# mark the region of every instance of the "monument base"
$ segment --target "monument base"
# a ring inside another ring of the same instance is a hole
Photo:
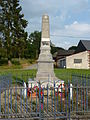
[[[51,60],[48,60],[50,61],[38,61],[38,68],[35,80],[40,81],[38,82],[42,83],[42,81],[49,81],[47,80],[54,81],[59,79],[55,77],[55,74],[53,68],[53,62],[55,61]]]

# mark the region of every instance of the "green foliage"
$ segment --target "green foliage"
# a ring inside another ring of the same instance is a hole
[[[13,59],[12,62],[12,64],[16,65],[20,65],[20,61],[17,59]]]
[[[1,47],[0,48],[0,59],[7,57],[6,56],[6,52],[5,48]]]
[[[85,76],[90,75],[90,70],[80,69],[55,69],[55,73],[57,77],[61,80],[64,80],[67,84],[68,80],[71,81],[72,79],[72,74],[83,75],[87,75]]]
[[[77,48],[77,46],[72,46],[67,50],[76,50]]]
[[[8,61],[7,59],[3,58],[1,59],[0,60],[0,66],[5,65],[7,65]]]
[[[62,48],[53,46],[51,46],[51,47],[51,53],[53,54],[59,50],[64,48]]]
[[[37,31],[34,32],[29,35],[29,38],[27,42],[27,49],[25,53],[25,57],[27,57],[33,59],[37,59],[40,52],[40,46],[41,36],[41,32]]]
[[[67,81],[72,79],[72,74],[82,75],[82,74],[87,76],[90,75],[90,70],[76,69],[55,69],[55,73],[56,77],[60,79],[61,80],[65,80],[63,81],[67,82],[69,82]],[[14,79],[17,75],[19,80],[20,78],[20,82],[22,79],[26,81],[30,78],[34,78],[36,75],[36,71],[38,70],[23,70],[9,69],[5,70],[7,69],[0,69],[0,75],[10,74],[11,73]]]
[[[31,59],[27,61],[31,64],[32,64],[36,61],[33,59]]]
[[[26,57],[33,59],[37,59],[39,55],[40,51],[41,35],[41,32],[37,31],[35,31],[29,35],[29,38],[27,42],[27,47],[26,54],[25,52],[26,58],[28,58]],[[56,46],[51,43],[51,53],[53,54],[59,50],[59,49],[63,49],[64,48],[54,47]]]
[[[24,15],[22,14],[21,13],[22,9],[20,5],[19,7],[19,0],[1,0],[0,3],[0,10],[1,8],[0,13],[0,34],[1,32],[0,38],[3,42],[3,46],[6,50],[6,53],[8,60],[11,60],[12,57],[23,57],[23,56],[26,46],[27,32],[24,31],[24,29],[25,29],[27,25],[27,22],[24,18],[23,20]]]

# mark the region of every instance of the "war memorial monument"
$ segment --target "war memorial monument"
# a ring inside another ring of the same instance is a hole
[[[46,87],[48,83],[49,87],[50,87],[51,85],[52,87],[54,82],[58,84],[57,85],[61,83],[62,82],[62,83],[65,81],[60,81],[55,75],[54,70],[54,61],[52,57],[50,43],[51,43],[50,40],[50,35],[49,20],[49,16],[47,15],[43,15],[42,18],[42,27],[41,40],[41,44],[39,57],[37,61],[37,70],[36,79],[35,77],[34,81],[28,81],[28,83],[30,86],[32,82],[34,86],[35,85],[39,83],[45,87]]]
[[[50,30],[49,25],[49,16],[47,15],[43,15],[42,18],[42,26],[41,41],[40,53],[37,63],[38,61],[38,67],[36,68],[38,68],[36,76],[36,80],[40,81],[40,83],[44,82],[45,81],[49,81],[47,80],[53,81],[57,79],[55,76],[54,71],[54,61],[52,57],[52,55],[50,51],[51,51],[50,42],[50,32],[49,28]]]

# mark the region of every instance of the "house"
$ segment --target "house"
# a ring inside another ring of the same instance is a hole
[[[60,49],[57,54],[56,59],[56,66],[60,68],[66,68],[66,57],[73,54],[75,51],[76,50],[68,50]]]
[[[81,69],[90,69],[90,40],[80,40],[80,41],[74,54],[66,57],[66,68]]]

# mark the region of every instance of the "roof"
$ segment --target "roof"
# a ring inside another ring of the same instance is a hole
[[[86,50],[90,50],[90,40],[80,40],[86,49]]]
[[[89,51],[90,49],[90,40],[80,40],[80,42],[79,42],[76,50],[75,53],[77,53],[85,51]]]
[[[74,54],[75,50],[66,50],[60,49],[57,54],[57,59],[65,58],[65,57],[70,55],[73,54]]]
[[[66,56],[74,53],[76,51],[74,50],[64,50],[60,49],[57,54],[58,55],[62,56],[60,55],[66,55]]]

